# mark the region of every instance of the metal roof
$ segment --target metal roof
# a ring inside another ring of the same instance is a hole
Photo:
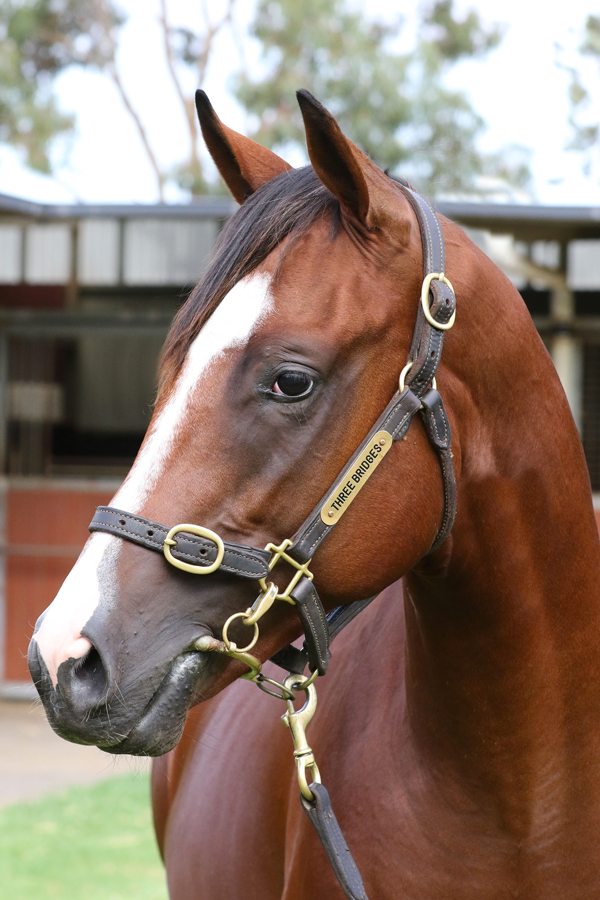
[[[435,204],[440,213],[468,227],[483,229],[496,233],[512,234],[518,239],[527,241],[544,240],[567,241],[577,239],[600,238],[600,206],[550,206],[534,204],[518,204],[447,200],[440,200]],[[83,218],[150,218],[169,219],[227,218],[239,207],[231,198],[216,196],[204,196],[190,203],[180,204],[43,204],[0,193],[0,214],[11,215],[46,220],[73,220]]]
[[[556,206],[440,200],[436,205],[440,213],[469,227],[483,229],[499,234],[512,234],[518,239],[527,241],[544,240],[568,241],[578,239],[600,238],[600,208],[589,206]]]
[[[165,203],[147,204],[55,204],[37,203],[17,197],[0,193],[0,214],[4,214],[51,220],[71,220],[83,218],[172,218],[176,219],[225,218],[231,215],[238,208],[238,204],[230,197],[206,196],[198,198],[193,202],[184,204],[169,204]]]

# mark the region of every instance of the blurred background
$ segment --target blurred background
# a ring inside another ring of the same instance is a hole
[[[447,215],[457,220],[518,287],[557,367],[582,437],[595,497],[600,493],[600,9],[580,0],[564,4],[526,0],[422,0],[120,0],[0,0],[0,890],[14,900],[23,897],[165,897],[164,881],[152,839],[147,798],[147,771],[125,763],[125,775],[100,751],[68,745],[50,733],[33,698],[24,657],[36,618],[50,602],[83,546],[94,507],[110,500],[131,465],[149,421],[156,387],[156,360],[173,315],[206,266],[220,229],[235,208],[200,142],[193,101],[194,91],[202,86],[225,123],[271,147],[296,166],[308,162],[294,90],[307,87],[335,114],[345,132],[382,167],[407,177]]]

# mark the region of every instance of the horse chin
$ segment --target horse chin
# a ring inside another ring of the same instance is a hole
[[[101,749],[109,753],[146,756],[154,757],[163,755],[173,749],[180,740],[185,724],[187,712],[192,702],[196,688],[207,667],[207,654],[195,652],[187,652],[177,657],[171,668],[139,719],[125,739],[119,743],[106,746],[99,745]]]

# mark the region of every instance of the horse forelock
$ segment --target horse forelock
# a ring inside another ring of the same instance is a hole
[[[316,221],[328,216],[332,222],[332,235],[336,233],[339,220],[339,202],[321,182],[311,166],[283,173],[259,188],[240,208],[225,225],[218,239],[213,258],[205,275],[193,290],[175,318],[163,349],[160,364],[160,386],[169,389],[181,367],[191,344],[205,322],[229,291],[243,278],[259,266],[273,250],[289,236],[300,238]]]

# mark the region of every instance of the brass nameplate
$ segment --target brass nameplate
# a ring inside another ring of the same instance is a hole
[[[340,518],[392,446],[392,435],[386,431],[381,431],[374,435],[367,448],[349,467],[328,498],[320,513],[322,521],[328,525],[335,524]]]

